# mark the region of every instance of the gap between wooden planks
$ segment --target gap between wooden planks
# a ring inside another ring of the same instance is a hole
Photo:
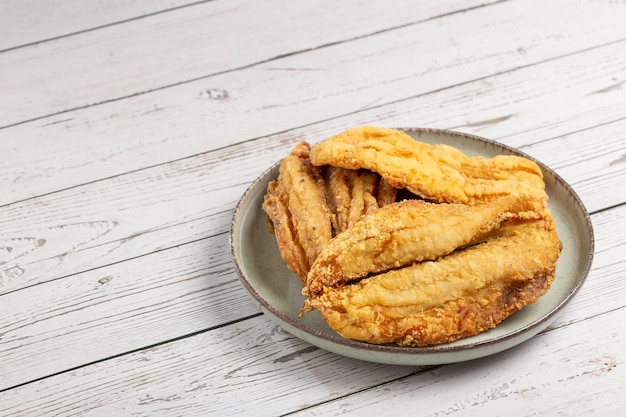
[[[306,107],[300,113],[297,106],[261,113],[262,121],[258,123],[239,123],[248,114],[258,113],[259,109],[244,103],[240,107],[227,104],[212,117],[222,118],[222,123],[213,125],[209,135],[201,122],[202,104],[185,102],[184,107],[169,108],[160,100],[173,100],[173,96],[159,97],[141,96],[139,102],[130,100],[115,104],[132,106],[113,117],[105,112],[104,119],[98,120],[106,105],[75,114],[79,119],[36,128],[29,124],[0,131],[0,147],[4,146],[5,155],[11,155],[0,168],[0,178],[7,184],[11,184],[0,197],[1,205],[154,165],[229,145],[233,138],[259,138],[285,127],[283,135],[301,136],[313,141],[318,141],[340,130],[362,123],[447,128],[488,136],[517,147],[626,117],[625,96],[619,88],[602,91],[623,75],[626,45],[626,41],[479,80],[461,84],[439,91],[348,114],[332,113],[325,122],[310,123],[310,114],[316,114],[316,107]],[[169,120],[184,109],[193,122],[172,126]],[[164,114],[144,113],[145,107],[161,107]],[[21,147],[10,146],[17,139],[23,139]],[[285,119],[296,126],[285,125]],[[81,137],[93,137],[89,142]]]
[[[316,414],[321,416],[336,412],[346,416],[360,416],[365,409],[370,415],[384,415],[392,409],[394,414],[411,414],[418,403],[420,416],[431,417],[446,415],[501,415],[504,410],[513,410],[510,415],[558,415],[563,409],[575,409],[576,415],[602,415],[624,409],[626,404],[619,387],[626,374],[624,351],[626,328],[621,319],[626,312],[626,307],[616,310],[555,331],[543,333],[527,342],[500,354],[470,362],[446,366],[403,378],[332,401],[326,402],[305,412],[289,414],[295,416]],[[585,338],[582,334],[597,334],[597,338]],[[449,401],[445,401],[440,394],[444,390]],[[502,375],[511,375],[508,380],[502,381]]]
[[[3,330],[0,358],[4,364],[0,378],[5,388],[143,347],[182,337],[256,314],[257,310],[239,283],[231,266],[226,232],[211,237],[150,254],[26,288],[1,296],[0,326]],[[588,280],[566,315],[556,321],[553,327],[571,323],[621,307],[625,288],[619,285],[626,268],[620,257],[626,244],[626,224],[616,227],[615,220],[626,214],[626,204],[598,213],[593,216],[596,233],[596,258]],[[50,357],[50,352],[57,352],[71,348],[76,354]],[[102,334],[109,335],[105,343],[101,343]]]
[[[254,409],[259,416],[287,414],[301,409],[321,415],[337,410],[353,415],[362,415],[364,406],[370,411],[413,410],[417,401],[424,416],[455,408],[493,413],[493,408],[513,405],[519,414],[561,409],[574,398],[581,409],[613,411],[622,404],[621,395],[615,388],[624,376],[623,350],[625,333],[613,326],[623,314],[623,307],[540,335],[510,350],[478,360],[432,368],[379,365],[350,359],[317,349],[284,333],[265,317],[257,317],[235,325],[91,365],[0,393],[0,412],[6,416],[28,416],[50,411],[61,414],[78,413],[153,415],[204,415],[214,413],[236,414]],[[443,397],[435,394],[442,390],[459,393]],[[579,337],[593,330],[597,337],[593,339]],[[500,380],[504,371],[512,378],[505,383]],[[264,387],[268,384],[274,387],[270,393]],[[402,396],[402,403],[393,400]]]
[[[623,114],[623,95],[615,85],[623,80],[624,42],[613,43],[623,34],[609,31],[601,20],[587,20],[574,32],[557,35],[560,26],[550,24],[527,27],[514,6],[497,5],[497,12],[515,13],[514,23],[494,27],[480,35],[505,39],[517,30],[524,53],[510,50],[509,44],[484,42],[479,38],[458,39],[450,48],[434,47],[440,43],[449,43],[450,29],[467,23],[467,16],[453,15],[365,38],[291,56],[262,65],[161,90],[0,130],[0,153],[6,156],[6,164],[0,167],[0,180],[13,185],[0,196],[0,204],[7,204],[62,189],[187,157],[236,143],[369,109],[369,122],[392,121],[386,112],[396,112],[394,119],[410,125],[426,125],[487,133],[492,124],[516,124],[517,134],[527,132],[530,125],[558,130],[562,115],[575,111],[580,124]],[[480,8],[468,13],[477,26],[493,20],[491,8]],[[528,94],[538,101],[524,113],[516,113],[511,105],[520,100],[528,102]],[[514,70],[521,65],[524,77],[490,77],[495,74]],[[551,72],[543,72],[552,61],[562,59],[568,66],[555,64]],[[539,139],[527,134],[523,143],[531,143]],[[427,57],[411,64],[406,58]],[[603,42],[609,43],[593,52],[584,48],[597,48]],[[449,96],[439,90],[454,87]],[[600,35],[597,39],[589,35],[596,30]],[[535,73],[531,68],[537,64],[542,68]],[[582,19],[584,12],[573,16]]]
[[[123,23],[155,14],[167,12],[177,8],[192,5],[198,1],[150,0],[110,0],[106,2],[78,0],[66,0],[54,3],[40,0],[3,0],[0,4],[0,18],[2,22],[0,26],[0,53],[10,49],[15,49],[51,41],[64,37],[72,36],[87,31],[97,30],[104,27]]]
[[[250,182],[262,171],[284,156],[292,145],[301,138],[312,139],[323,137],[341,126],[352,125],[376,116],[373,111],[337,119],[188,158],[58,192],[0,208],[0,216],[3,226],[0,232],[0,242],[13,250],[2,255],[4,264],[0,270],[0,293],[10,291],[167,248],[226,231],[232,208]],[[620,163],[620,156],[626,154],[624,119],[567,135],[568,123],[563,114],[570,108],[576,116],[580,110],[575,106],[558,109],[558,117],[565,118],[560,127],[561,137],[545,140],[523,149],[561,174],[579,193],[591,211],[622,204],[626,194],[625,163]],[[521,109],[510,107],[506,110],[521,112],[526,108],[533,108],[539,104],[531,99],[517,102]],[[395,108],[384,124],[397,120]],[[501,135],[507,133],[498,122],[497,128]],[[571,121],[578,131],[578,120],[575,116]],[[590,137],[601,137],[602,141],[589,141]],[[514,132],[519,127],[511,121]],[[553,70],[549,64],[545,70]]]
[[[0,54],[0,67],[5,69],[2,73],[4,99],[14,104],[0,115],[0,126],[6,126],[74,109],[131,96],[249,66],[261,62],[361,37],[486,5],[492,2],[454,0],[443,2],[431,0],[422,1],[418,7],[408,0],[386,2],[350,0],[338,3],[328,0],[293,3],[287,0],[269,0],[261,3],[249,0],[204,2],[116,25]],[[37,88],[32,88],[33,80],[37,80]]]

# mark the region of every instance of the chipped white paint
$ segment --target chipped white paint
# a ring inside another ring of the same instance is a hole
[[[250,0],[63,2],[53,9],[46,1],[5,1],[0,7],[0,208],[0,416],[43,415],[234,415],[253,410],[256,415],[382,415],[408,413],[429,416],[504,415],[621,415],[625,410],[626,262],[626,41],[622,27],[626,3],[618,1],[437,1],[255,2]],[[228,250],[228,229],[233,207],[249,183],[300,139],[316,142],[344,128],[363,123],[448,128],[486,136],[520,148],[550,166],[572,184],[591,212],[596,235],[596,257],[587,284],[547,331],[514,349],[478,361],[438,367],[398,367],[365,363],[324,352],[286,334],[258,311],[236,278]]]

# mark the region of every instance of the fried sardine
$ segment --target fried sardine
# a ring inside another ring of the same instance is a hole
[[[333,237],[347,229],[365,215],[395,201],[397,190],[383,180],[379,174],[365,170],[351,170],[342,168],[313,166],[309,158],[310,145],[303,141],[296,145],[288,156],[281,160],[278,178],[269,183],[262,207],[268,216],[282,257],[289,269],[296,273],[304,286],[309,269],[321,251]]]
[[[296,273],[304,286],[309,269],[323,248],[333,237],[331,214],[326,202],[325,185],[322,175],[321,168],[313,166],[309,159],[310,144],[301,141],[280,163],[278,179],[270,182],[262,207],[271,221],[273,229],[281,255],[290,270]]]
[[[345,131],[314,146],[311,150],[310,157],[313,164],[318,166],[329,165],[351,169],[367,169],[378,173],[389,183],[397,188],[405,188],[425,199],[437,202],[475,204],[491,200],[504,195],[530,195],[547,200],[541,168],[534,162],[524,157],[505,155],[488,158],[477,156],[470,157],[455,148],[444,145],[431,145],[417,141],[405,133],[399,130],[367,126],[363,126]]]
[[[370,214],[378,209],[395,201],[397,190],[386,182],[376,173],[365,170],[355,170],[326,166],[325,170],[326,192],[328,204],[334,216],[334,222],[335,234],[339,234],[348,229],[365,215]]]
[[[386,343],[414,346],[424,346],[448,342],[472,335],[493,327],[514,312],[535,301],[546,292],[555,276],[555,264],[560,252],[560,243],[552,221],[548,219],[524,222],[499,229],[492,237],[483,243],[457,251],[436,261],[419,262],[407,267],[390,271],[339,287],[326,287],[321,295],[307,300],[309,306],[318,310],[331,328],[347,338],[379,344]]]

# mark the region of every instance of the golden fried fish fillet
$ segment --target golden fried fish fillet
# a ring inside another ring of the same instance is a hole
[[[327,199],[330,209],[334,216],[334,234],[339,234],[346,230],[362,217],[373,212],[379,208],[395,201],[396,195],[396,189],[388,184],[376,173],[364,170],[352,170],[330,166],[325,168],[325,180],[327,188]]]
[[[319,310],[329,326],[346,338],[380,344],[393,342],[401,345],[422,346],[444,343],[475,334],[493,327],[514,312],[535,301],[547,291],[555,275],[555,266],[561,248],[552,217],[544,219],[519,222],[501,227],[484,243],[462,249],[435,261],[428,261],[376,275],[341,287],[325,287],[321,295],[307,300],[308,307]]]
[[[326,202],[325,185],[322,175],[321,168],[313,166],[309,159],[310,144],[301,141],[280,163],[278,179],[270,182],[262,207],[271,221],[281,255],[289,268],[298,275],[304,286],[308,270],[322,249],[333,237],[331,213]]]
[[[397,190],[383,180],[379,174],[364,170],[351,170],[327,166],[323,167],[312,166],[309,157],[310,145],[303,141],[294,147],[290,154],[281,161],[278,179],[270,182],[262,207],[271,221],[281,256],[291,270],[296,273],[304,286],[308,271],[322,249],[333,237],[348,228],[363,216],[383,206],[395,201]]]
[[[326,245],[311,267],[308,275],[306,289],[302,292],[308,296],[314,296],[320,293],[325,286],[337,286],[370,274],[400,267],[409,264],[426,260],[433,260],[446,255],[461,247],[476,243],[505,221],[513,218],[522,219],[538,219],[542,217],[542,212],[536,212],[531,199],[512,196],[508,196],[475,206],[447,203],[436,204],[419,200],[406,200],[385,206],[364,217],[343,233],[337,236]]]
[[[405,133],[398,130],[368,126],[362,126],[345,131],[316,145],[311,149],[310,156],[312,163],[317,166],[329,165],[351,169],[367,169],[379,173],[388,183],[397,188],[406,188],[422,198],[437,202],[476,204],[494,199],[504,195],[531,195],[547,201],[541,169],[536,163],[526,158],[516,156],[502,155],[492,158],[477,156],[469,157],[453,147],[442,145],[430,145],[415,140]]]

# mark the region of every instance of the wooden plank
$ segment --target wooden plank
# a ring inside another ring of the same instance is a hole
[[[186,113],[192,95],[180,94],[191,82],[107,104],[94,97],[94,106],[66,113],[78,117],[72,121],[50,117],[4,129],[9,148],[28,143],[35,136],[62,149],[44,156],[47,146],[31,146],[26,153],[0,151],[0,169],[16,166],[23,174],[14,183],[1,180],[3,191],[24,188],[23,197],[0,204],[0,415],[239,415],[338,415],[414,413],[428,415],[497,415],[508,409],[523,415],[612,414],[626,409],[623,395],[626,351],[625,297],[626,173],[625,41],[612,41],[574,53],[537,60],[540,44],[567,45],[581,33],[565,27],[580,20],[531,0],[534,14],[559,12],[565,22],[559,39],[540,41],[529,60],[507,67],[527,50],[517,48],[515,32],[505,39],[514,45],[509,54],[476,55],[488,68],[476,78],[458,83],[394,66],[406,62],[393,45],[386,49],[389,31],[307,51],[197,81],[196,111]],[[399,126],[427,120],[431,115],[442,125],[477,133],[519,146],[554,168],[573,185],[591,210],[596,233],[596,259],[587,284],[547,331],[516,348],[485,359],[442,367],[394,367],[360,362],[328,353],[291,337],[258,312],[236,278],[228,254],[227,231],[234,204],[250,181],[298,140],[350,127],[360,120]],[[441,41],[433,62],[457,67],[448,74],[473,76],[474,62],[456,62]],[[310,70],[317,63],[335,63],[349,74],[321,76]],[[624,1],[597,0],[579,13],[609,6],[619,15]],[[54,122],[56,135],[35,134],[36,126]],[[352,56],[336,56],[339,47],[361,43]],[[199,85],[205,80],[231,81],[236,88]],[[469,23],[476,10],[466,12],[463,27],[482,31],[486,27]],[[587,33],[600,39],[615,31],[614,21],[605,29]],[[82,131],[60,128],[79,119],[86,122]],[[139,120],[156,122],[153,127],[132,132]],[[147,106],[158,95],[170,108]],[[120,108],[137,111],[120,124]],[[34,161],[50,158],[59,163],[37,167]],[[262,89],[246,81],[267,79]],[[490,47],[501,40],[476,38]],[[222,106],[215,116],[206,101]],[[312,63],[310,67],[275,66],[286,64]],[[110,139],[123,126],[126,137]],[[420,49],[397,41],[409,53]],[[430,81],[441,81],[442,88],[431,90]],[[513,15],[492,13],[494,22],[502,15],[514,20]],[[239,120],[218,117],[237,112]],[[298,98],[284,87],[306,93]],[[504,0],[492,8],[522,1]],[[193,138],[192,146],[175,146]],[[588,21],[604,16],[587,13]],[[375,57],[393,57],[382,64]],[[443,78],[449,73],[434,66]],[[274,101],[274,90],[284,101]],[[8,162],[19,155],[23,162]]]
[[[5,0],[0,3],[0,51],[20,47],[27,44],[36,43],[52,39],[125,21],[183,6],[194,2],[190,0],[159,0],[155,1],[135,0],[110,0],[105,2],[99,1],[65,0],[61,2],[54,2],[38,0]]]
[[[322,127],[310,127],[248,142],[163,165],[6,206],[0,208],[0,246],[5,248],[0,254],[0,294],[145,254],[194,240],[226,232],[233,207],[251,181],[274,162],[286,155],[291,146],[308,132],[319,131]],[[558,139],[545,141],[527,149],[534,157],[552,166],[568,180],[593,211],[623,203],[626,193],[616,192],[624,189],[626,172],[619,156],[626,154],[626,119],[570,135],[565,142]],[[595,146],[589,138],[597,135],[608,138]],[[567,146],[567,151],[561,148],[561,142]],[[568,159],[560,159],[562,154],[568,155]]]
[[[605,297],[609,297],[613,291],[620,291],[619,287],[625,287],[618,282],[620,276],[624,276],[626,243],[619,236],[626,234],[626,223],[622,220],[626,212],[626,205],[621,205],[620,207],[606,210],[591,216],[595,237],[595,246],[594,257],[591,270],[586,281],[581,288],[579,293],[558,317],[552,327],[560,327],[583,319],[585,312],[589,317],[602,313],[598,305],[603,303]],[[618,309],[624,306],[623,300],[621,305],[613,303],[612,308]]]
[[[307,50],[352,39],[430,19],[436,16],[485,4],[480,0],[423,1],[417,8],[408,0],[386,2],[351,0],[338,3],[328,0],[294,4],[287,0],[272,0],[261,2],[249,0],[203,2],[163,14],[157,14],[138,20],[31,47],[20,48],[0,54],[0,76],[3,99],[13,104],[0,114],[0,127],[73,109],[143,93]]]
[[[247,69],[103,105],[0,130],[0,154],[6,155],[0,167],[0,181],[9,185],[0,196],[0,205],[138,169],[162,163],[279,132],[285,132],[279,138],[300,136],[315,141],[351,126],[366,123],[393,126],[419,126],[455,129],[498,139],[513,146],[521,146],[572,132],[584,126],[592,126],[626,117],[626,97],[620,88],[609,88],[623,78],[626,55],[625,41],[491,77],[450,87],[449,81],[464,79],[471,63],[456,66],[457,73],[434,71],[402,78],[397,59],[366,88],[354,91],[352,77],[361,71],[362,65],[356,58],[373,46],[365,41],[358,51],[351,43],[331,48],[304,55],[297,60],[309,59],[308,65],[325,61],[330,68],[320,74],[307,70],[279,71],[271,70],[272,63],[257,69]],[[203,93],[210,90],[228,91],[228,98],[221,100]],[[299,66],[295,56],[281,62],[283,66]],[[440,87],[444,90],[422,95],[426,91]],[[409,46],[403,51],[409,56],[414,49]],[[368,66],[378,66],[375,55]]]
[[[626,374],[624,364],[626,343],[624,317],[626,309],[622,308],[599,317],[595,317],[565,328],[543,334],[511,350],[495,356],[436,369],[391,382],[293,415],[340,416],[361,416],[365,410],[372,415],[383,415],[390,412],[402,414],[414,412],[417,403],[422,416],[500,415],[505,410],[511,410],[512,415],[558,415],[563,409],[576,410],[576,415],[607,415],[618,410],[626,410],[626,402],[619,386]],[[599,336],[593,339],[580,336],[592,333]],[[510,379],[504,381],[502,375],[510,375]],[[443,390],[448,401],[442,400]],[[393,401],[399,397],[403,401]]]
[[[586,130],[579,131],[568,135],[564,135],[553,140],[523,148],[527,152],[538,157],[572,185],[583,201],[588,210],[592,212],[617,204],[622,204],[626,195],[626,147],[626,132],[621,131],[626,124],[626,117],[618,121]],[[575,163],[568,155],[577,155],[581,163]],[[594,192],[599,186],[604,190],[603,194]]]
[[[27,288],[0,296],[0,327],[2,331],[0,349],[0,390],[46,376],[60,370],[69,369],[154,344],[184,336],[229,322],[242,319],[258,312],[235,276],[231,264],[226,232],[213,237]],[[626,287],[620,284],[626,271],[623,253],[626,243],[626,224],[615,228],[615,219],[626,214],[626,205],[594,215],[597,237],[596,246],[598,255],[587,283],[576,298],[572,308],[567,308],[552,326],[556,328],[621,308],[626,294]],[[68,349],[74,354],[50,357],[50,352]],[[104,344],[101,339],[103,332],[112,336]]]
[[[111,401],[128,399],[146,412],[158,414],[162,406],[171,407],[172,412],[181,415],[235,415],[228,412],[237,406],[253,409],[255,405],[264,402],[263,397],[272,398],[272,402],[303,394],[312,402],[322,398],[332,398],[338,392],[352,392],[365,385],[374,385],[413,372],[413,368],[383,366],[343,358],[315,348],[292,337],[261,316],[244,323],[238,323],[178,341],[120,357],[25,386],[0,394],[0,413],[5,416],[52,410],[61,415],[71,412],[68,407],[76,407],[72,412],[80,413],[81,403],[87,405],[89,398],[97,398],[98,409],[93,412],[103,415],[113,411]],[[39,401],[35,399],[55,386],[67,391],[66,404]],[[354,379],[341,379],[342,385],[327,388],[322,385],[312,386],[319,379],[329,381],[342,374],[351,374]],[[238,386],[243,388],[246,395],[254,395],[244,401],[235,401],[231,391]],[[254,393],[252,387],[264,385],[269,380],[276,389],[273,393],[267,391]],[[19,394],[28,395],[29,404],[3,400]],[[168,401],[161,393],[168,386],[178,393]],[[79,388],[71,382],[86,381],[90,376],[99,378]],[[127,393],[115,392],[122,384],[128,388]],[[139,392],[144,383],[150,386],[150,392]],[[155,365],[162,370],[155,372]],[[293,381],[297,376],[301,383]]]
[[[1,227],[0,278],[1,293],[67,275],[75,262],[82,264],[81,270],[94,268],[194,240],[227,232],[233,207],[243,192],[259,171],[258,155],[251,155],[249,149],[227,149],[179,161],[164,170],[157,167],[85,186],[97,192],[77,188],[20,204],[2,207]],[[228,164],[217,164],[218,160],[227,160]]]
[[[0,390],[62,370],[200,331],[259,313],[249,297],[245,296],[231,263],[227,235],[223,233],[214,237],[84,273],[72,278],[52,281],[45,284],[2,296],[0,306],[0,363]],[[50,355],[69,349],[73,355]],[[109,335],[106,341],[99,340],[103,334]]]
[[[331,415],[342,412],[362,416],[364,411],[384,415],[392,411],[414,411],[418,403],[421,415],[474,411],[492,415],[504,407],[514,407],[519,414],[554,412],[575,402],[582,412],[613,411],[623,405],[622,394],[617,392],[618,381],[626,376],[623,365],[625,340],[622,308],[540,335],[513,349],[479,360],[430,369],[380,365],[357,361],[320,350],[287,335],[263,316],[174,342],[115,358],[38,381],[0,393],[0,413],[5,416],[56,415],[213,415],[236,415],[254,410],[259,417],[295,412],[305,406],[305,415]],[[592,331],[598,336],[592,339],[579,337]],[[516,376],[504,382],[501,377],[504,373]],[[446,401],[439,393],[446,391]]]

